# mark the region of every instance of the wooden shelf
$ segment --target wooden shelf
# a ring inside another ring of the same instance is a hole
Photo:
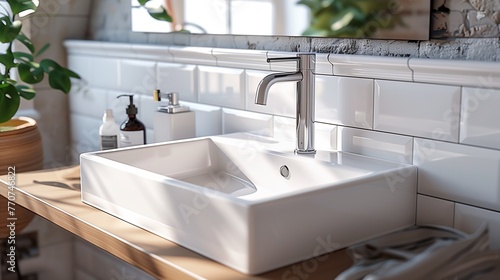
[[[233,280],[244,279],[307,279],[332,279],[342,271],[349,267],[352,263],[344,250],[337,251],[316,259],[312,259],[256,276],[245,275],[147,231],[137,227],[81,202],[80,193],[79,166],[73,167],[16,174],[15,202],[17,207],[21,206],[29,210],[138,268],[143,270],[158,279],[229,279]],[[0,195],[7,197],[8,185],[6,176],[0,176]]]

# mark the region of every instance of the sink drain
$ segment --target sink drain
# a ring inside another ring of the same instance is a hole
[[[285,165],[284,165],[280,167],[280,173],[282,177],[283,175],[283,177],[288,179],[290,175],[290,171],[288,167]]]

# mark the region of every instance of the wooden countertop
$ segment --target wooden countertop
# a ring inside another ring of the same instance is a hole
[[[272,279],[332,279],[342,271],[349,267],[352,263],[344,250],[334,252],[316,259],[312,259],[256,276],[245,275],[147,231],[132,225],[117,218],[81,202],[80,193],[79,166],[73,167],[16,174],[15,202],[17,207],[20,205],[91,243],[105,250],[119,258],[141,269],[159,279],[213,279],[224,280],[253,279],[257,280]],[[8,188],[7,176],[0,176],[0,194],[7,198]]]

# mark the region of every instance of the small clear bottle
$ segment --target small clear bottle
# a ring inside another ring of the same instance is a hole
[[[103,122],[99,128],[100,142],[100,150],[106,150],[118,148],[119,138],[119,128],[115,121],[112,110],[107,108],[102,118]]]

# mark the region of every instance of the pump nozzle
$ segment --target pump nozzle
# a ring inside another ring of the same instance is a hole
[[[133,96],[135,95],[124,94],[122,95],[117,96],[117,98],[120,98],[125,96],[129,97],[129,104],[126,110],[126,113],[129,115],[136,115],[138,111],[136,106],[134,105],[133,100]]]

